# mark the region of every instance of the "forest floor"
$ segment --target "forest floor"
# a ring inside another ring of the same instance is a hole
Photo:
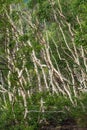
[[[39,130],[87,130],[87,127],[83,128],[84,127],[78,127],[78,126],[74,120],[72,119],[66,119],[68,120],[64,120],[60,125],[56,126],[55,126],[52,124],[47,125],[43,124]]]
[[[76,126],[68,126],[64,125],[66,126],[60,126],[56,127],[50,126],[44,126],[39,130],[87,130],[87,128],[81,128],[83,127],[80,128]]]

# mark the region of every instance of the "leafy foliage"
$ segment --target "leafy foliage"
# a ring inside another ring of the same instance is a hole
[[[71,118],[75,119],[75,120],[78,125],[87,126],[86,120],[87,102],[86,104],[87,96],[86,92],[87,80],[87,60],[86,58],[87,54],[86,46],[87,41],[86,37],[87,27],[87,16],[86,18],[87,11],[87,7],[86,0],[64,0],[53,0],[55,1],[47,0],[32,0],[26,1],[25,5],[22,0],[1,0],[0,3],[0,94],[1,92],[0,101],[0,129],[17,130],[38,130],[40,126],[49,124],[48,125],[52,124],[56,126],[61,124],[64,119]],[[83,119],[85,123],[81,123]]]

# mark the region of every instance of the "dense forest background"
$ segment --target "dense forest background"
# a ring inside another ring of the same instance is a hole
[[[87,0],[0,0],[0,130],[38,130],[44,125],[52,125],[57,126],[61,124],[64,119],[70,118],[74,119],[77,125],[87,127],[87,90]]]

